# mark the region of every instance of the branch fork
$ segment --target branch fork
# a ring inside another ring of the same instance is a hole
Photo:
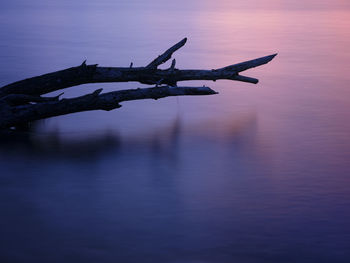
[[[173,59],[169,69],[162,70],[157,67],[171,59],[173,53],[185,45],[188,38],[184,38],[156,58],[144,67],[133,67],[132,61],[129,67],[99,67],[98,64],[87,65],[86,60],[79,66],[15,82],[0,88],[0,129],[15,127],[37,120],[50,117],[91,110],[103,110],[107,111],[121,107],[120,102],[143,99],[157,99],[172,96],[199,95],[212,95],[218,93],[208,87],[178,87],[177,82],[188,80],[211,80],[226,79],[258,84],[258,79],[241,75],[240,72],[266,64],[272,60],[277,54],[270,55],[217,69],[207,70],[182,70],[174,68],[177,60]],[[143,88],[124,90],[102,93],[102,89],[97,89],[93,93],[70,99],[60,99],[63,93],[53,97],[43,97],[42,95],[58,90],[83,84],[92,83],[121,82],[128,82],[133,81],[156,86],[151,88]]]

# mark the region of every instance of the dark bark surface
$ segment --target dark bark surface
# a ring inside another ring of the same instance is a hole
[[[184,45],[188,39],[185,38],[164,52],[145,67],[109,67],[100,67],[96,65],[86,65],[85,61],[79,66],[39,76],[26,79],[9,84],[0,88],[0,129],[22,125],[35,120],[77,112],[93,110],[110,110],[121,107],[119,103],[123,101],[145,99],[156,99],[171,96],[196,95],[211,95],[217,93],[207,87],[177,87],[177,82],[189,80],[211,80],[215,81],[221,79],[234,80],[257,84],[259,79],[239,75],[239,73],[248,69],[263,65],[271,61],[278,54],[275,54],[213,70],[180,70],[175,68],[176,62],[174,58],[170,67],[164,70],[157,67],[170,59],[173,53]],[[42,97],[41,95],[62,89],[89,83],[124,82],[133,81],[156,86],[152,88],[137,89],[117,91],[101,94],[102,89],[94,91],[94,93],[70,99],[60,99],[60,95],[55,97]]]

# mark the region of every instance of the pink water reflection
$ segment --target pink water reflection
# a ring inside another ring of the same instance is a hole
[[[350,127],[349,116],[350,108],[349,69],[350,25],[348,1],[277,1],[163,1],[116,1],[112,0],[92,1],[35,1],[13,0],[4,2],[0,12],[0,32],[3,37],[0,46],[0,80],[3,84],[23,78],[79,64],[87,58],[89,62],[109,66],[144,65],[172,44],[186,36],[190,41],[175,54],[178,68],[214,68],[278,52],[278,56],[269,64],[244,74],[261,79],[258,85],[227,81],[207,82],[201,81],[185,83],[191,85],[208,85],[220,92],[217,96],[170,98],[162,100],[123,103],[122,109],[110,112],[92,112],[54,118],[41,123],[36,131],[20,136],[18,142],[2,136],[0,151],[1,175],[0,193],[2,200],[0,261],[31,262],[76,262],[77,258],[90,262],[258,262],[265,258],[267,262],[349,262],[350,182]],[[96,89],[96,85],[86,85],[66,91],[65,96],[76,96]],[[142,86],[137,83],[97,85],[107,91]]]

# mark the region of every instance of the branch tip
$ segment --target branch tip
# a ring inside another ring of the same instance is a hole
[[[158,66],[164,63],[171,58],[172,54],[183,46],[184,46],[187,40],[187,38],[182,39],[182,40],[171,47],[162,54],[160,55],[145,67],[148,69],[157,69]]]
[[[54,97],[56,99],[54,100],[59,100],[60,96],[61,96],[65,93],[63,92]]]
[[[172,63],[170,67],[170,70],[173,71],[175,69],[176,59],[174,59],[173,58]]]
[[[96,90],[90,95],[97,96],[101,93],[103,89],[101,88]]]

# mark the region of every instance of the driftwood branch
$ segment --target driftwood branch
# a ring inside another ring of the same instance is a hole
[[[100,94],[102,90],[101,88],[90,94],[70,99],[64,99],[57,101],[47,101],[42,103],[22,105],[14,107],[2,107],[2,118],[0,122],[0,128],[13,127],[21,124],[24,122],[29,122],[45,118],[79,112],[95,110],[104,110],[109,111],[121,107],[120,102],[133,100],[150,99],[158,99],[171,96],[196,95],[210,95],[218,93],[207,87],[179,87],[163,86],[161,87],[139,89],[133,89],[117,91]]]
[[[5,102],[10,105],[14,106],[16,105],[20,105],[32,102],[37,102],[35,103],[43,102],[54,101],[58,101],[60,96],[64,94],[65,93],[62,93],[58,95],[53,97],[49,97],[35,96],[23,94],[11,94],[4,97],[0,99],[0,102]]]
[[[234,80],[252,83],[258,83],[257,79],[239,75],[239,73],[248,69],[263,65],[271,61],[277,54],[263,57],[245,62],[213,70],[182,70],[171,68],[166,70],[156,69],[148,69],[144,67],[137,67],[133,68],[127,67],[99,67],[96,65],[87,65],[84,63],[79,66],[19,81],[5,86],[0,89],[0,97],[10,94],[17,94],[40,95],[66,88],[83,84],[92,83],[123,82],[136,81],[145,84],[158,84],[160,80],[162,84],[173,85],[180,81],[193,80],[211,80],[215,81],[221,79]]]
[[[170,59],[173,53],[179,49],[183,46],[184,46],[187,40],[187,38],[185,38],[167,50],[161,55],[159,56],[146,66],[147,69],[155,69],[160,65],[164,63]]]
[[[221,79],[236,80],[251,83],[258,83],[258,79],[240,75],[239,73],[248,69],[263,65],[271,61],[277,54],[272,55],[212,70],[181,70],[174,68],[177,60],[173,59],[170,68],[163,70],[157,67],[170,59],[174,53],[186,43],[187,39],[185,38],[164,52],[145,67],[134,67],[132,62],[129,67],[100,67],[96,65],[86,65],[86,60],[79,66],[15,82],[0,88],[0,128],[12,127],[40,119],[83,111],[96,110],[111,110],[121,107],[119,103],[123,101],[145,99],[156,99],[169,96],[192,95],[207,95],[216,94],[216,92],[207,87],[177,87],[178,81],[193,80],[211,80],[215,81]],[[66,88],[89,83],[124,82],[134,81],[146,84],[156,85],[152,88],[149,88],[117,91],[101,94],[102,88],[90,94],[70,99],[60,99],[60,95],[53,97],[42,97],[43,94]]]

